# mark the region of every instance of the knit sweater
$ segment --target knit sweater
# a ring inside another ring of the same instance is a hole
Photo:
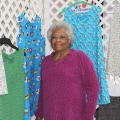
[[[53,56],[54,52],[50,55],[46,57],[45,58],[41,66],[41,80],[40,95],[38,107],[36,114],[36,117],[44,117],[44,120],[93,120],[93,117],[95,110],[98,98],[99,90],[99,82],[94,69],[93,64],[88,56],[83,52],[82,51],[70,50],[70,53],[63,58],[62,60],[56,61],[55,61]]]

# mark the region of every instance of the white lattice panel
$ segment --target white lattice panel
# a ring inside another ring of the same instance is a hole
[[[100,20],[101,20],[101,26],[103,26],[103,32],[104,42],[103,40],[104,51],[105,57],[107,56],[107,52],[109,37],[109,33],[110,23],[108,21],[111,19],[112,15],[113,14],[111,14],[113,10],[114,2],[116,0],[94,0],[94,2],[96,5],[101,7],[102,9]],[[47,6],[44,8],[49,8],[45,11],[45,15],[47,19],[45,22],[46,24],[45,23],[46,27],[46,31],[50,25],[51,24],[55,21],[63,20],[63,14],[60,14],[60,12],[64,9],[62,8],[66,7],[75,1],[76,0],[45,0],[46,2],[45,6]],[[47,52],[47,54],[49,54],[51,49],[50,50],[50,45],[48,45],[46,50]],[[91,2],[91,0],[89,0],[87,1]]]
[[[31,1],[27,0],[0,0],[0,38],[1,38],[3,34],[8,38],[10,38],[12,43],[15,45],[16,45],[16,39],[18,32],[18,28],[19,30],[17,23],[17,18],[20,13],[25,10],[25,6],[32,6],[32,11],[34,7],[35,14],[36,12],[40,17],[42,13],[42,0],[29,0]],[[3,51],[9,54],[13,52],[15,51],[11,48],[7,46],[4,46],[3,44],[2,49]]]
[[[64,9],[64,8],[70,5],[76,1],[74,0],[50,0],[49,2],[50,10],[49,8],[50,22],[52,23],[56,21],[63,20],[63,15],[59,13]],[[98,0],[100,1],[95,0],[94,3],[95,1],[96,5],[101,7],[102,8],[103,4],[102,6],[103,0]],[[92,1],[93,0],[89,0],[90,4]]]
[[[17,17],[19,13],[22,8],[23,3],[18,1],[16,3],[16,0],[9,0],[11,1],[7,0],[0,0],[0,36],[1,38],[3,34],[8,38],[10,38],[13,44],[16,44],[15,39],[16,39],[15,37],[17,33],[16,32],[17,25],[16,22]],[[3,46],[2,49],[3,47],[4,52],[10,53],[11,51],[12,53],[12,49],[8,47]]]
[[[113,9],[116,1],[120,2],[120,0],[105,0],[103,8],[103,14],[102,23],[104,27],[103,30],[104,42],[103,42],[105,49],[105,56],[107,61],[107,55],[108,47],[109,39],[110,33],[109,35],[110,31],[109,33],[110,27],[110,22],[113,16],[112,17],[113,13],[112,15],[113,11]]]
[[[61,14],[61,11],[66,7],[70,5],[76,1],[74,0],[44,0],[46,1],[45,4],[46,2],[45,6],[47,6],[44,8],[48,8],[45,12],[45,17],[46,15],[45,19],[47,16],[47,20],[44,22],[48,24],[46,24],[46,29],[45,27],[46,31],[49,27],[51,23],[52,25],[53,22],[63,20],[63,14]],[[103,10],[103,5],[102,5],[104,0],[94,0],[94,3],[98,6],[100,6]],[[50,45],[47,41],[46,50],[47,54],[49,54],[52,50],[50,47]],[[100,17],[101,21],[101,26],[103,23],[103,17]],[[89,0],[87,1],[91,3],[92,1],[93,0]],[[103,12],[102,10],[101,15]],[[49,18],[49,22],[48,20]]]
[[[43,32],[45,35],[46,36],[47,29],[49,28],[50,24],[54,22],[55,21],[63,20],[63,14],[59,14],[62,10],[65,6],[66,7],[75,1],[76,0],[9,0],[0,0],[0,38],[4,33],[5,35],[5,36],[10,38],[13,44],[14,43],[16,46],[16,39],[18,27],[17,26],[17,17],[20,12],[23,11],[26,5],[29,5],[29,1],[33,2],[31,3],[32,7],[37,14],[42,17],[42,27],[44,31]],[[104,43],[103,43],[105,47],[105,57],[107,54],[107,50],[109,38],[109,32],[110,24],[108,21],[111,19],[112,15],[112,13],[111,15],[113,9],[114,3],[115,0],[95,0],[94,1],[96,5],[101,7],[102,9],[101,15],[102,13],[103,15],[103,17],[101,16],[101,25],[105,26],[103,28]],[[51,50],[49,42],[46,39],[46,50],[47,54],[49,54]],[[8,53],[12,52],[13,48],[12,50],[9,46],[8,48],[4,46],[3,45],[2,49]],[[104,5],[103,6],[103,1],[104,1]],[[91,0],[88,1],[91,2]],[[42,8],[43,6],[43,10]]]

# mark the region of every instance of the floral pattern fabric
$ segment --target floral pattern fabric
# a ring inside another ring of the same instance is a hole
[[[64,20],[70,24],[73,29],[74,33],[74,39],[72,47],[73,48],[77,50],[81,50],[85,52],[91,59],[93,63],[100,83],[100,91],[98,100],[98,104],[106,104],[110,102],[110,98],[109,94],[108,89],[106,78],[105,66],[104,59],[103,51],[102,40],[102,34],[100,25],[99,20],[100,12],[100,8],[94,5],[90,8],[82,10],[79,7],[79,10],[72,9],[75,7],[69,7],[65,9]]]

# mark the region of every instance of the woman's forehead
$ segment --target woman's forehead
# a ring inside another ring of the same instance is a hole
[[[57,34],[55,35],[60,34],[67,35],[67,34],[64,28],[56,28],[53,32],[53,34]]]

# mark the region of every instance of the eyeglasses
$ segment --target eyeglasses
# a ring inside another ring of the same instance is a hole
[[[60,40],[64,40],[68,38],[67,36],[61,36],[63,35],[59,36],[52,36],[51,40],[55,40],[59,39]]]

